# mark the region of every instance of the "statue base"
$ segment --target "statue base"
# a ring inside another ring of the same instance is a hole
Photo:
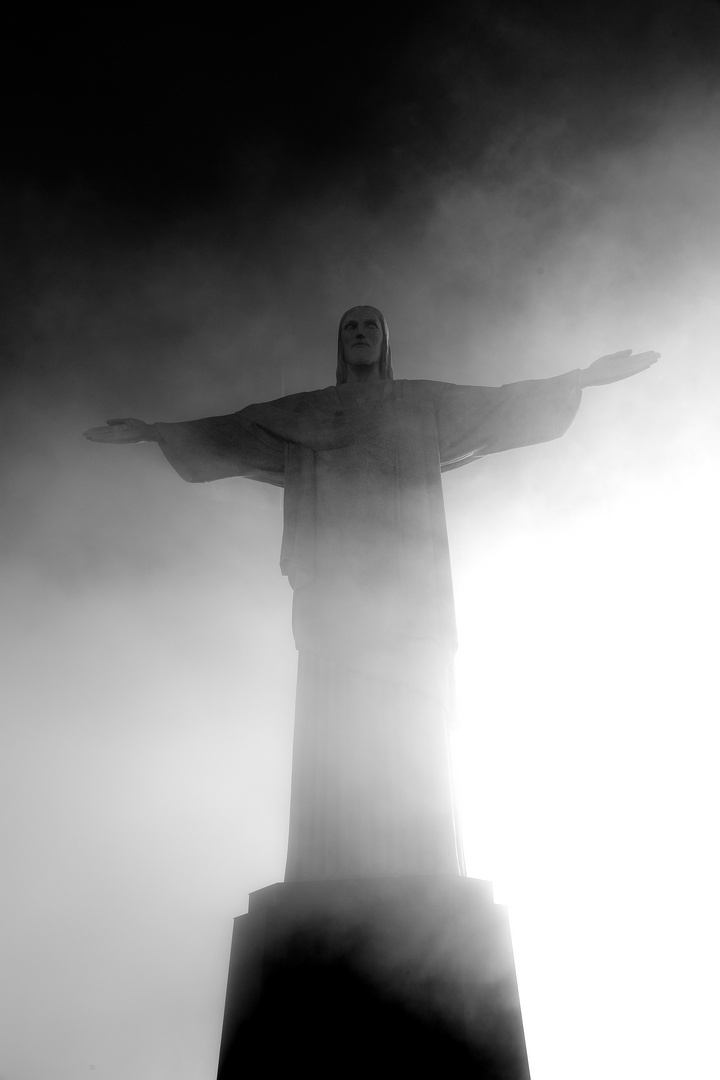
[[[281,1075],[282,1069],[308,1069],[314,1078],[347,1075],[409,1075],[410,1071],[489,1080],[530,1080],[506,909],[494,904],[489,883],[457,876],[278,883],[251,894],[248,913],[235,919],[220,1057],[218,1080],[238,1080],[242,1076]]]

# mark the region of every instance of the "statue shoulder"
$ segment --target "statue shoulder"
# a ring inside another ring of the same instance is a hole
[[[437,402],[450,384],[439,381],[418,379],[419,380],[395,380],[395,387],[405,400],[418,402],[429,401]]]
[[[397,380],[415,389],[416,392],[425,393],[440,393],[449,385],[454,385],[438,380],[429,380],[420,379],[416,380]]]
[[[323,406],[334,391],[333,387],[323,389],[287,395],[279,398],[249,406],[248,409],[280,411],[297,415],[316,411]]]

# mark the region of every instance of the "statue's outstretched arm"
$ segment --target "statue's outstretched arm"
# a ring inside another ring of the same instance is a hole
[[[154,426],[134,418],[125,418],[123,419],[108,419],[105,426],[91,428],[83,432],[84,437],[91,441],[120,444],[128,443],[159,442],[158,434]]]
[[[244,477],[283,486],[286,443],[259,428],[244,412],[183,422],[148,424],[135,418],[109,419],[105,426],[88,429],[82,434],[91,441],[110,444],[156,443],[177,473],[187,482],[203,482],[232,477]]]
[[[580,386],[584,387],[607,384],[627,378],[648,368],[660,358],[660,353],[649,351],[633,355],[631,348],[614,353],[606,355],[593,362],[588,368],[580,370]]]

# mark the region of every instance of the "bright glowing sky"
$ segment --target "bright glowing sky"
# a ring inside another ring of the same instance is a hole
[[[9,172],[5,184],[12,225],[8,276],[15,302],[4,323],[11,366],[3,425],[2,713],[4,734],[0,773],[3,886],[0,1064],[1,1080],[210,1080],[215,1074],[232,918],[245,909],[248,892],[282,878],[289,789],[294,667],[289,591],[277,568],[282,520],[279,491],[246,481],[184,486],[152,446],[113,448],[83,442],[78,432],[110,415],[173,420],[214,413],[333,381],[336,317],[353,302],[374,302],[388,315],[397,377],[494,384],[561,373],[619,348],[658,349],[661,363],[628,382],[587,391],[574,427],[556,443],[514,451],[448,474],[445,486],[459,620],[457,767],[469,873],[494,880],[497,899],[509,904],[533,1080],[672,1080],[718,1074],[717,784],[718,446],[720,245],[720,87],[707,60],[720,29],[715,5],[629,5],[635,15],[581,27],[515,4],[516,26],[490,4],[479,6],[495,34],[482,73],[449,63],[458,34],[447,20],[428,75],[441,98],[428,118],[396,86],[382,127],[380,181],[365,158],[356,184],[351,160],[332,157],[327,144],[303,148],[297,173],[264,198],[245,173],[286,167],[301,139],[285,130],[251,143],[250,166],[227,136],[238,178],[207,200],[188,186],[170,210],[142,197],[128,168],[127,204],[85,161],[49,184],[37,162]],[[396,61],[409,83],[426,62],[427,27]],[[423,149],[447,126],[447,159]],[[596,30],[600,59],[584,74]]]

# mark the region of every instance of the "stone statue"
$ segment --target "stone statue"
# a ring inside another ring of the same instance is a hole
[[[115,443],[157,442],[173,467],[188,482],[239,476],[284,487],[284,529],[280,564],[293,589],[293,630],[299,654],[289,840],[286,881],[464,873],[454,809],[447,742],[450,670],[456,643],[451,575],[440,474],[496,452],[561,437],[575,417],[583,388],[621,380],[654,364],[660,354],[625,351],[601,357],[587,368],[555,377],[494,387],[462,386],[427,380],[394,380],[387,322],[374,306],[351,308],[340,321],[336,386],[247,407],[233,414],[182,423],[147,424],[135,419],[115,419],[84,433],[92,441]]]

